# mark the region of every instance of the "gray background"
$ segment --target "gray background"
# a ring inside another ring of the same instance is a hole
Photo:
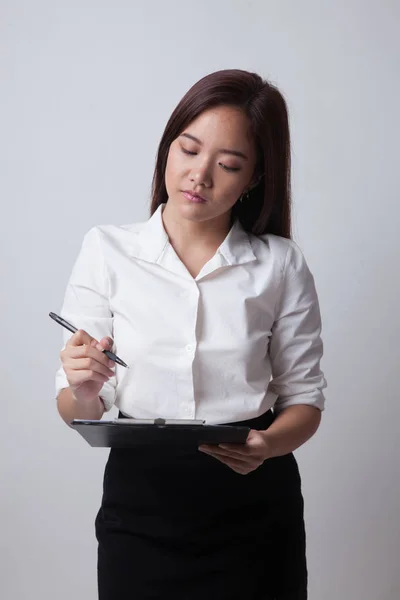
[[[257,71],[279,85],[289,101],[293,147],[295,239],[303,249],[316,279],[322,308],[326,352],[323,366],[329,382],[327,408],[319,434],[297,453],[303,478],[308,534],[310,600],[395,600],[400,596],[399,469],[399,241],[398,141],[399,137],[399,3],[387,1],[256,1],[200,0],[196,1],[0,0],[0,49],[1,337],[1,397],[0,596],[6,600],[96,599],[96,546],[93,523],[100,499],[103,467],[108,451],[92,449],[57,417],[54,398],[54,379],[61,343],[61,329],[46,316],[50,310],[59,311],[69,273],[85,232],[95,224],[130,222],[147,218],[150,183],[158,141],[171,111],[188,88],[202,76],[217,69],[237,67]]]

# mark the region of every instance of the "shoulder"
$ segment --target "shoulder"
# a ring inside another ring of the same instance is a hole
[[[101,246],[103,250],[109,247],[118,247],[119,249],[131,247],[142,230],[145,222],[136,222],[134,223],[118,225],[114,224],[104,224],[94,226],[85,233],[83,240],[83,247],[90,247]]]
[[[305,256],[299,246],[293,240],[272,234],[265,234],[260,236],[256,236],[249,234],[250,241],[257,258],[276,262],[283,274],[288,270],[300,270],[306,266]]]

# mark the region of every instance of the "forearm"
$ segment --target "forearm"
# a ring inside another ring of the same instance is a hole
[[[105,409],[102,401],[98,396],[91,401],[79,402],[74,396],[71,389],[69,387],[62,390],[59,394],[57,400],[57,405],[59,413],[65,422],[69,425],[73,419],[82,419],[99,420],[103,416]]]
[[[270,449],[269,457],[271,458],[288,454],[298,448],[313,436],[318,429],[321,419],[321,411],[309,405],[297,405],[286,408],[278,415],[273,423],[264,433]]]

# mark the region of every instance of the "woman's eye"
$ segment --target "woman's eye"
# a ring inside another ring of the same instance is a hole
[[[235,172],[240,171],[240,168],[236,167],[229,167],[222,163],[218,163],[220,167],[224,170],[228,172]],[[192,156],[197,155],[197,152],[191,151],[188,150],[182,147],[181,146],[181,150],[184,154]]]
[[[224,163],[219,163],[219,164],[225,171],[232,172],[236,172],[240,170],[240,168],[229,167],[223,164]]]
[[[185,149],[186,148],[181,147],[182,152],[188,155],[195,155],[196,153],[197,152],[193,152]]]

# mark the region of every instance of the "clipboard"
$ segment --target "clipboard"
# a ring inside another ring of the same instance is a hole
[[[169,420],[165,419],[143,420],[122,418],[111,420],[86,420],[76,419],[71,422],[71,426],[93,447],[124,448],[134,448],[140,446],[173,445],[178,446],[193,446],[203,444],[214,444],[227,443],[244,444],[250,431],[249,427],[230,425],[208,425],[203,421]]]

